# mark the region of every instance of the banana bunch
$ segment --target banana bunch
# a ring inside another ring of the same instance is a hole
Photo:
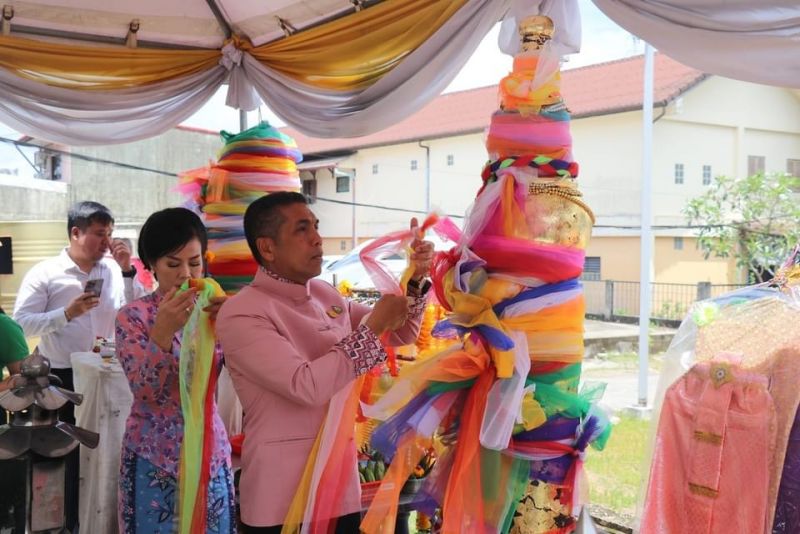
[[[381,460],[372,459],[365,462],[359,462],[359,478],[361,483],[368,483],[382,480],[386,471],[386,465],[381,458]]]
[[[360,482],[365,483],[379,481],[384,477],[388,465],[381,453],[371,448],[368,444],[364,444],[358,451],[360,460],[358,466]]]

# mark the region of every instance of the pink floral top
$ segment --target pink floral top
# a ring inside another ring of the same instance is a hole
[[[134,400],[126,425],[123,445],[143,459],[177,476],[183,432],[183,421],[180,403],[179,378],[180,331],[175,335],[171,352],[162,351],[149,337],[149,333],[154,324],[159,303],[162,297],[157,291],[121,308],[116,319],[116,353],[127,376]],[[214,446],[210,471],[213,476],[222,465],[230,465],[230,443],[214,403]],[[215,371],[219,374],[222,364],[222,353],[217,345]]]

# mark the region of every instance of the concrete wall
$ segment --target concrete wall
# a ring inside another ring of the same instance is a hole
[[[45,220],[57,217],[65,217],[69,203],[68,184],[30,178],[24,178],[8,176],[0,176],[0,221],[28,221]]]
[[[139,227],[151,213],[163,208],[183,204],[183,198],[172,190],[177,183],[176,177],[71,158],[72,180],[69,190],[69,203],[85,199],[92,199],[107,205],[114,214],[118,224],[131,223]],[[214,158],[222,144],[217,136],[193,131],[173,129],[157,137],[123,145],[75,148],[74,152],[93,157],[173,173],[189,170],[205,165]]]
[[[171,190],[177,183],[176,177],[125,168],[98,162],[88,162],[72,157],[64,157],[64,180],[59,182],[0,175],[0,235],[13,237],[14,275],[0,276],[0,302],[7,311],[11,308],[24,273],[38,261],[54,255],[67,244],[66,217],[69,206],[79,200],[95,200],[109,207],[116,219],[115,235],[132,238],[134,243],[140,227],[149,214],[166,207],[181,205],[184,198]],[[218,136],[192,130],[174,129],[158,137],[122,145],[74,148],[72,153],[174,173],[202,166],[215,156],[221,145]]]

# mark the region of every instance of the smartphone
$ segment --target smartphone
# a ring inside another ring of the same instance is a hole
[[[85,292],[89,292],[93,293],[95,297],[100,297],[104,281],[103,279],[92,279],[87,282],[85,288]]]

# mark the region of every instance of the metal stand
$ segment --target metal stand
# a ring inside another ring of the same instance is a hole
[[[83,396],[62,388],[60,379],[50,373],[50,361],[36,353],[23,360],[21,373],[10,378],[10,389],[0,394],[0,407],[10,412],[10,422],[0,426],[0,478],[5,488],[14,488],[14,491],[3,491],[0,500],[0,531],[21,532],[33,534],[65,534],[65,457],[81,444],[95,449],[100,435],[59,420],[57,410],[69,402],[80,405]]]

